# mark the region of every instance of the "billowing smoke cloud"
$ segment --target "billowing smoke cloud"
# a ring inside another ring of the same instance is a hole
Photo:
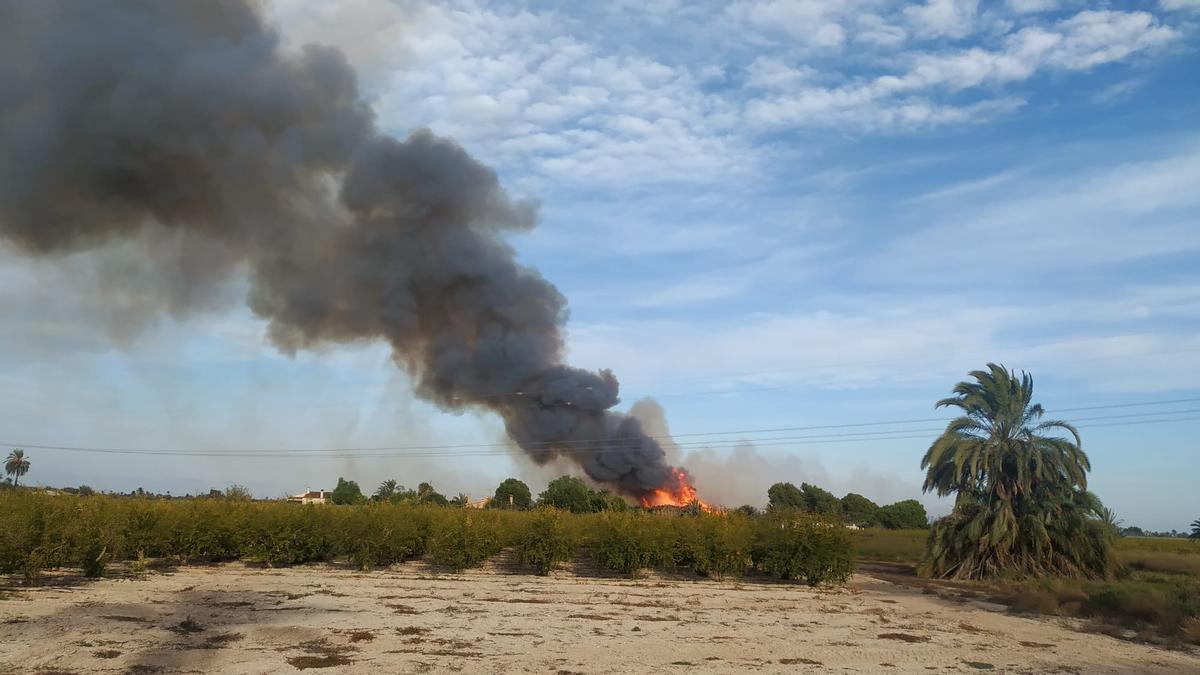
[[[289,54],[248,0],[40,0],[0,0],[0,235],[23,254],[51,259],[116,247],[143,253],[138,274],[126,276],[146,312],[182,314],[211,305],[211,296],[234,275],[245,274],[250,284],[248,305],[268,322],[268,338],[286,353],[327,344],[388,339],[398,363],[412,375],[420,395],[451,411],[481,406],[500,414],[510,436],[538,462],[570,455],[590,477],[635,498],[681,481],[635,419],[610,410],[618,401],[618,383],[612,373],[583,371],[562,363],[566,299],[534,270],[518,265],[503,235],[535,225],[536,203],[509,198],[493,172],[451,141],[420,130],[403,141],[381,134],[358,91],[355,74],[338,51],[313,45]]]

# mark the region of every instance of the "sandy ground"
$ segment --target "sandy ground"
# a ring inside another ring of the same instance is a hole
[[[459,575],[439,574],[417,563],[366,574],[325,565],[284,569],[251,569],[239,564],[208,567],[183,567],[134,579],[117,577],[93,582],[52,577],[43,588],[9,588],[0,595],[0,672],[38,673],[289,673],[318,668],[315,672],[599,673],[604,672],[977,672],[1200,672],[1200,656],[1079,632],[1058,620],[1015,617],[974,602],[956,602],[859,574],[846,589],[813,589],[793,584],[653,578],[634,580],[557,573],[549,578],[505,573],[495,567]]]

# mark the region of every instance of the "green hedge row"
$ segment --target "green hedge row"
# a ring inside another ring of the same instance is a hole
[[[740,514],[687,516],[667,513],[617,512],[578,515],[552,510],[527,511],[479,510],[374,503],[358,506],[308,506],[279,502],[256,502],[216,499],[164,500],[10,492],[0,495],[0,573],[21,574],[32,584],[43,569],[79,566],[87,575],[100,576],[110,562],[156,558],[184,562],[241,560],[284,565],[344,559],[365,570],[423,557],[454,570],[477,566],[507,547],[513,547],[517,559],[542,575],[582,551],[603,568],[631,576],[646,568],[718,576],[733,576],[756,572],[816,584],[845,582],[851,571],[851,542],[844,528],[803,513],[753,517]]]

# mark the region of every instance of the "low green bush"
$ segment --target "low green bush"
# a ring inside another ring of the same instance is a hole
[[[547,509],[538,513],[528,521],[516,544],[517,558],[521,563],[532,566],[539,575],[546,575],[559,563],[569,560],[574,553],[577,543],[576,539],[567,526],[566,518],[559,510]]]
[[[823,520],[797,513],[785,514],[761,519],[753,548],[753,559],[763,572],[782,579],[801,579],[811,585],[826,583],[844,583],[852,572],[853,562],[850,540],[845,528]]]
[[[677,518],[675,524],[675,565],[687,569],[701,576],[736,576],[744,573],[752,566],[753,531],[747,518],[741,514],[703,515],[687,518]]]
[[[497,512],[465,510],[445,513],[436,524],[429,543],[429,553],[434,563],[455,570],[478,566],[501,550],[502,542],[496,527],[499,518],[493,517]]]
[[[604,568],[634,577],[647,567],[671,568],[674,563],[674,539],[670,520],[653,514],[607,512],[593,517],[588,543],[596,563]]]
[[[243,560],[288,565],[343,559],[362,569],[373,569],[425,556],[433,562],[456,570],[480,565],[505,547],[514,547],[516,558],[544,575],[583,548],[602,568],[633,576],[646,569],[681,570],[704,576],[740,575],[755,570],[783,578],[798,578],[814,584],[843,581],[849,573],[851,556],[846,531],[810,515],[755,517],[744,513],[710,514],[694,510],[623,511],[577,514],[560,511],[480,510],[382,502],[341,506],[319,506],[216,498],[174,499],[133,497],[50,495],[33,491],[0,492],[0,573],[22,575],[27,583],[36,583],[43,570],[72,566],[91,576],[102,576],[113,562],[133,562],[142,570],[149,559],[168,558],[179,562]]]

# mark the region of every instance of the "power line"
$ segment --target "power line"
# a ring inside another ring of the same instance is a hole
[[[951,418],[918,418],[916,419],[768,428],[658,435],[649,435],[650,439],[671,441],[678,438],[689,438],[803,431],[813,431],[934,422],[948,422]],[[417,445],[369,447],[313,448],[308,449],[294,448],[266,449],[255,451],[262,454],[287,455],[310,453],[340,453],[421,450],[452,450],[486,448],[511,448],[510,443],[491,443],[486,444]],[[572,446],[620,446],[629,444],[630,438],[594,438],[536,442],[521,446],[526,450],[553,449]],[[7,446],[57,450],[102,451],[125,454],[160,452],[141,449],[43,445],[28,443],[0,443]],[[1200,401],[1199,397],[1160,401],[1086,406],[1052,410],[1046,412],[1080,411],[1123,408],[1137,406],[1166,405]],[[1183,410],[1127,415],[1106,415],[1101,417],[1075,418],[1079,421],[1187,413],[1195,411]],[[682,447],[711,443],[706,441],[694,441],[673,444]],[[241,455],[238,451],[193,451],[197,454],[224,452]],[[896,433],[905,430],[891,430],[877,433]],[[761,438],[760,441],[781,440],[777,438]],[[187,451],[172,451],[187,455]]]
[[[303,451],[310,454],[282,453],[278,451],[185,451],[40,445],[36,444],[5,444],[36,449],[94,453],[157,456],[202,457],[271,458],[293,457],[306,459],[327,457],[350,458],[380,457],[401,458],[450,458],[525,455],[528,451],[509,447],[499,450],[468,449],[454,452],[386,452],[381,449],[362,449],[350,451]],[[944,430],[935,428],[898,430],[776,438],[749,439],[719,443],[695,443],[685,449],[726,449],[750,442],[755,446],[802,445],[919,439]],[[1169,423],[1197,420],[1199,415],[1164,419],[1149,419],[1081,425],[1081,428],[1109,427],[1159,423]],[[1200,409],[1086,418],[1090,420],[1156,416],[1200,412]],[[583,447],[568,450],[572,455],[611,452],[612,447]]]

